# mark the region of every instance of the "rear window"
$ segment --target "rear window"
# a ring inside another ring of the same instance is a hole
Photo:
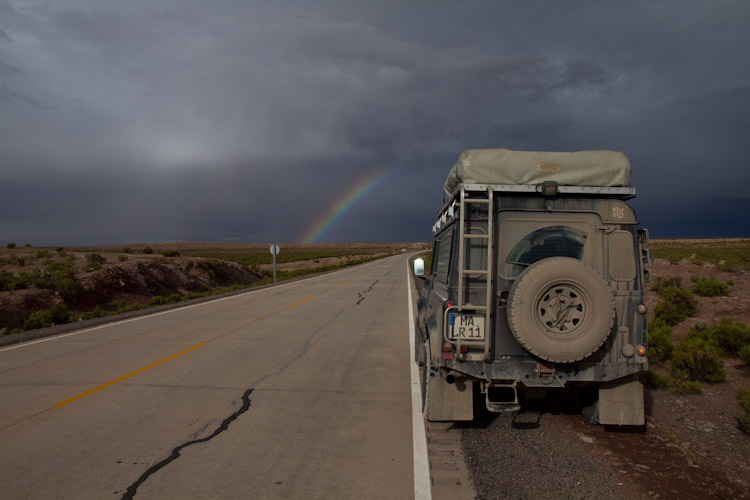
[[[562,256],[582,260],[587,238],[587,232],[567,225],[555,225],[540,228],[525,235],[512,247],[505,258],[503,273],[506,278],[514,278],[518,276],[530,265],[540,260],[552,257]]]

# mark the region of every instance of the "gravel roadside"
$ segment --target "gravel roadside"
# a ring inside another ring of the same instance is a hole
[[[593,456],[582,452],[576,442],[586,438],[572,434],[559,432],[555,420],[572,416],[537,412],[492,414],[475,409],[475,421],[459,424],[462,430],[462,443],[467,463],[473,474],[473,479],[478,498],[484,500],[522,500],[554,498],[558,500],[588,499],[595,500],[628,500],[636,497],[628,494],[628,487],[612,469]]]
[[[725,468],[717,468],[707,460],[695,463],[695,454],[681,444],[670,442],[660,427],[649,422],[646,426],[615,428],[591,424],[573,408],[555,406],[543,410],[539,405],[523,405],[520,413],[493,414],[475,406],[475,421],[455,424],[461,430],[463,451],[479,500],[582,499],[615,500],[660,499],[700,500],[709,498],[724,499],[750,499],[750,490],[740,482],[730,479]]]

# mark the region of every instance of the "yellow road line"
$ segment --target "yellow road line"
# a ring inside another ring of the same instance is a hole
[[[102,385],[57,404],[53,407],[61,407],[66,405],[91,394],[129,378],[133,376],[180,356],[207,344],[204,342],[159,361],[128,374],[108,382]]]
[[[296,303],[289,306],[291,308],[310,300],[314,298],[316,296],[313,296],[309,297]]]
[[[337,285],[337,287],[339,287],[343,286],[347,284],[347,282],[343,282]]]

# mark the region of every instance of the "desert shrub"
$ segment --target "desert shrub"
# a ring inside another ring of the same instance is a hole
[[[85,320],[88,319],[92,319],[101,317],[105,315],[107,313],[98,305],[91,311],[89,311],[85,313],[81,314],[81,319]]]
[[[124,301],[114,301],[110,305],[117,303],[122,303],[122,305],[115,310],[114,313],[123,313],[127,312],[140,310],[144,308],[146,304],[136,303],[129,305],[125,305]]]
[[[723,366],[723,362],[719,351],[714,344],[698,337],[693,337],[680,340],[675,346],[674,352],[670,364],[673,375],[679,379],[687,378],[692,381],[714,383],[725,382],[727,374]]]
[[[0,271],[0,291],[11,291],[25,289],[35,286],[39,288],[45,288],[39,285],[42,274],[38,271],[33,271],[23,272],[18,275],[2,270],[4,271]]]
[[[167,304],[167,298],[163,296],[159,295],[152,297],[147,303],[148,306],[157,306]]]
[[[122,251],[127,254],[133,253],[133,249],[129,247],[124,247]]]
[[[750,345],[745,345],[739,350],[738,355],[739,359],[743,361],[749,368],[750,366]]]
[[[64,249],[65,248],[61,246],[57,246],[56,249],[57,252],[62,252]]]
[[[49,251],[45,250],[38,250],[36,253],[36,257],[39,258],[48,258],[51,256],[50,255]]]
[[[12,249],[16,248],[16,243],[7,243],[5,248]]]
[[[41,310],[31,314],[24,323],[23,329],[26,331],[51,326],[57,324],[64,324],[69,322],[75,318],[73,316],[63,304],[54,304],[47,310]]]
[[[664,376],[652,370],[648,370],[640,373],[639,377],[639,381],[643,384],[649,387],[657,389],[662,388],[668,387],[670,383],[670,376]]]
[[[124,262],[128,260],[128,256],[124,254],[120,254],[119,256],[118,254],[118,258],[120,262]]]
[[[32,244],[28,243],[27,243],[23,246],[26,248],[32,248]]]
[[[63,298],[69,298],[78,294],[81,287],[75,275],[60,275],[54,277],[55,283],[55,288]]]
[[[125,301],[123,300],[116,300],[111,302],[110,302],[108,306],[109,308],[115,311],[119,311],[125,307]]]
[[[723,318],[717,323],[700,323],[691,328],[688,334],[688,338],[699,338],[717,348],[724,356],[737,358],[741,349],[745,346],[750,345],[750,327],[741,322],[732,320],[728,318]]]
[[[41,278],[41,272],[37,270],[33,270],[35,271],[21,272],[16,278],[16,289],[25,289],[30,288],[33,286],[38,286]]]
[[[173,294],[167,297],[159,295],[153,297],[145,304],[148,306],[158,306],[162,305],[178,303],[183,300],[183,296],[180,294]]]
[[[743,407],[750,411],[750,387],[740,387],[737,391],[737,396],[741,401]]]
[[[170,249],[163,252],[162,255],[166,257],[177,257],[181,254],[175,250]]]
[[[656,363],[662,363],[671,359],[674,349],[674,345],[669,338],[673,330],[671,326],[667,325],[663,320],[656,319],[649,322],[648,329],[649,359]]]
[[[704,265],[706,261],[704,257],[695,253],[694,253],[690,255],[689,259],[690,263],[698,266],[702,266]]]
[[[208,274],[212,277],[215,277],[216,273],[221,269],[221,262],[216,259],[212,259],[205,261],[205,263]]]
[[[678,394],[697,394],[699,395],[703,393],[703,388],[701,382],[688,380],[670,378],[671,387],[671,391]]]
[[[676,325],[688,317],[693,316],[697,313],[697,301],[691,292],[675,287],[672,286],[663,288],[659,292],[663,299],[654,308],[654,317],[663,321],[668,325],[672,326]]]
[[[739,420],[740,426],[741,428],[745,433],[750,434],[750,411],[746,410],[745,410],[738,420]]]
[[[86,263],[83,269],[85,271],[93,271],[101,269],[102,265],[105,261],[104,257],[97,253],[86,254]]]
[[[11,291],[15,290],[16,280],[16,276],[12,273],[6,270],[0,270],[0,291]]]
[[[48,310],[52,317],[54,324],[64,324],[70,322],[75,318],[73,316],[63,304],[53,304]]]
[[[59,263],[49,260],[45,264],[45,271],[37,281],[36,285],[40,288],[55,288],[63,298],[67,298],[75,296],[80,290],[80,284],[75,274],[75,270],[69,262]]]
[[[705,297],[725,296],[729,294],[729,289],[727,285],[717,280],[709,278],[694,278],[692,289],[693,293],[700,296]]]
[[[656,276],[652,285],[651,290],[661,294],[661,290],[672,287],[678,288],[682,288],[681,284],[682,278],[678,276],[674,277],[668,277]]]
[[[154,252],[152,247],[144,247],[142,251],[143,254],[153,254],[153,252]]]
[[[740,427],[746,433],[750,434],[750,387],[740,387],[737,392],[737,396],[740,401],[743,411],[742,415],[738,418]]]
[[[27,331],[37,329],[48,327],[53,325],[51,316],[48,311],[42,311],[44,310],[33,313],[25,320],[23,330]]]

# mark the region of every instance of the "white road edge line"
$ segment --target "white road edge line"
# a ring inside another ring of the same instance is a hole
[[[424,420],[422,412],[422,398],[418,367],[413,357],[415,350],[415,335],[414,316],[411,287],[410,267],[407,259],[407,278],[410,348],[411,386],[412,412],[413,444],[414,479],[414,500],[431,500],[431,487]]]
[[[0,348],[0,353],[40,343],[59,339],[131,322],[184,310],[240,297],[251,294],[277,289],[321,277],[318,275],[291,282],[258,290],[253,290],[239,294],[199,303],[169,310],[105,324],[65,334],[52,336],[33,341],[24,342],[4,348]],[[323,276],[328,276],[352,269],[350,267],[328,273]],[[370,265],[372,263],[365,263],[362,267]]]

